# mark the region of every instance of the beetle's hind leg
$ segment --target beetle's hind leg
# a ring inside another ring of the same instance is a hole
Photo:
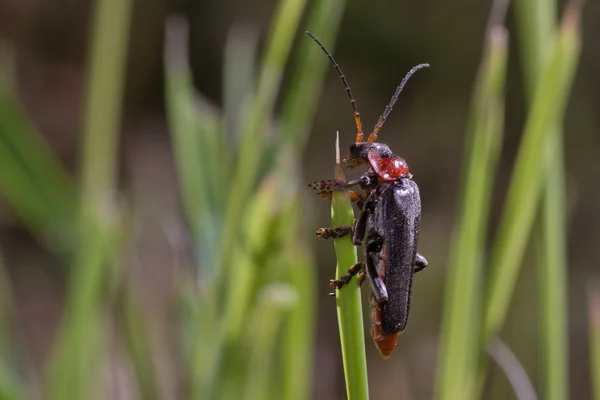
[[[424,256],[419,253],[416,253],[415,262],[414,273],[418,273],[424,269],[428,266],[428,262]]]
[[[362,261],[355,264],[348,269],[348,273],[344,274],[338,279],[330,279],[330,285],[334,291],[341,289],[345,285],[346,285],[351,281],[352,277],[359,273],[364,268],[364,264]],[[359,276],[361,286],[364,281],[362,272]],[[335,292],[328,294],[331,296],[335,296]]]

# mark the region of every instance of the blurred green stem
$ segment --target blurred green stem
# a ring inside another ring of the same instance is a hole
[[[119,212],[116,200],[117,184],[118,151],[117,146],[121,122],[121,114],[130,18],[132,0],[97,0],[91,37],[91,54],[81,158],[79,234],[80,242],[74,256],[66,313],[49,381],[51,398],[57,400],[103,397],[101,393],[92,394],[90,390],[100,367],[104,365],[106,356],[102,304],[105,287],[110,270],[115,261],[120,231],[118,227]]]
[[[259,164],[266,140],[265,131],[268,126],[268,119],[272,113],[284,70],[296,30],[306,4],[306,0],[280,0],[270,31],[269,40],[261,69],[255,98],[249,111],[247,129],[242,141],[233,180],[236,184],[230,192],[227,208],[225,226],[221,237],[220,268],[226,274],[230,268],[231,258],[230,246],[235,240],[238,234],[240,221],[246,204],[259,174]],[[224,275],[223,282],[228,279]]]
[[[305,400],[311,398],[312,389],[313,351],[305,351],[309,349],[313,349],[315,340],[316,308],[317,297],[316,288],[317,279],[313,261],[309,251],[305,251],[301,248],[296,248],[291,252],[292,260],[288,269],[289,279],[297,294],[297,300],[295,306],[288,315],[282,335],[283,345],[282,364],[284,368],[282,398],[286,400]]]
[[[567,304],[566,248],[567,244],[564,199],[564,159],[560,121],[556,121],[554,126],[550,127],[546,141],[544,189],[540,217],[536,227],[537,235],[538,284],[540,299],[540,365],[542,373],[542,398],[550,400],[566,399],[568,395],[568,348],[567,331],[568,327]],[[556,12],[555,0],[516,1],[516,11],[527,94],[530,104],[533,99],[534,91],[548,54],[555,28]]]
[[[534,220],[542,188],[546,151],[545,145],[551,127],[563,117],[580,50],[579,9],[571,6],[565,13],[560,29],[554,39],[533,97],[532,107],[528,117],[519,149],[497,234],[492,250],[489,276],[484,304],[483,330],[481,344],[483,349],[492,336],[498,333],[506,318],[519,269]]]
[[[469,399],[475,384],[478,352],[473,343],[477,336],[476,326],[481,317],[479,288],[481,277],[481,267],[484,257],[485,237],[493,179],[496,169],[498,156],[501,150],[501,141],[504,118],[504,88],[507,60],[507,31],[501,26],[491,27],[488,33],[482,62],[473,93],[467,137],[467,162],[464,167],[462,182],[462,198],[458,230],[453,239],[446,288],[436,390],[436,399]]]

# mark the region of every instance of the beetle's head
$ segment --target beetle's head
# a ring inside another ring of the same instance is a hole
[[[380,143],[362,142],[358,142],[350,145],[350,153],[344,160],[344,162],[348,163],[350,168],[355,168],[369,163],[369,153],[371,152],[377,154],[381,158],[386,158],[393,157],[394,155],[386,144]]]

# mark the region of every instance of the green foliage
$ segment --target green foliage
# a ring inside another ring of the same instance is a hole
[[[187,57],[187,24],[181,19],[170,19],[166,29],[165,79],[166,107],[184,215],[191,239],[192,265],[177,280],[182,369],[189,399],[306,399],[311,397],[316,307],[316,273],[306,237],[301,236],[301,160],[329,63],[311,39],[303,38],[293,65],[288,62],[307,4],[306,0],[280,0],[265,40],[264,56],[257,56],[258,38],[249,27],[237,26],[231,31],[225,51],[223,109],[214,108],[195,90]],[[441,399],[477,399],[486,365],[482,356],[489,341],[500,334],[533,228],[537,236],[541,326],[539,330],[543,398],[560,400],[567,397],[566,228],[561,127],[580,47],[579,8],[570,5],[559,27],[555,27],[556,4],[552,0],[521,1],[515,6],[529,106],[527,118],[496,234],[489,249],[486,244],[491,198],[504,127],[504,92],[508,47],[507,32],[498,21],[487,30],[481,64],[472,95],[457,220],[449,262],[435,397]],[[24,360],[28,357],[9,326],[14,314],[9,281],[0,262],[0,399],[48,398],[52,399],[107,398],[100,375],[108,361],[110,314],[121,330],[139,398],[158,399],[163,397],[153,345],[136,291],[121,270],[123,254],[133,240],[123,205],[117,202],[118,147],[132,0],[97,0],[93,16],[79,179],[72,180],[20,106],[11,83],[15,79],[9,49],[0,48],[0,195],[29,231],[69,266],[66,306],[51,359],[42,377],[35,376]],[[357,278],[337,294],[338,318],[348,399],[369,398],[362,310]],[[332,48],[346,2],[342,0],[316,0],[308,14],[307,27]],[[333,194],[332,225],[351,225],[355,217],[346,192]],[[355,248],[348,237],[335,240],[338,278],[357,260]],[[592,374],[600,374],[597,306],[593,302],[591,330]],[[291,71],[289,88],[282,90],[281,82],[287,67]],[[281,119],[277,122],[275,108],[281,102]],[[118,306],[115,315],[106,312],[111,304]],[[334,176],[342,177],[338,164]]]
[[[488,32],[484,54],[472,97],[470,118],[467,134],[466,162],[462,180],[462,200],[460,204],[458,229],[453,238],[447,282],[445,307],[443,315],[442,335],[438,367],[437,398],[444,399],[454,399],[463,396],[466,388],[473,387],[477,369],[477,348],[472,345],[479,335],[478,325],[472,322],[479,320],[481,315],[479,282],[482,278],[481,264],[485,256],[485,239],[493,180],[496,170],[498,157],[501,151],[501,142],[504,118],[504,87],[507,59],[507,32],[498,25]]]
[[[447,286],[436,398],[476,398],[482,387],[485,365],[483,358],[489,342],[498,335],[507,316],[516,281],[542,197],[545,192],[540,247],[540,281],[542,324],[540,332],[546,398],[563,399],[567,395],[566,324],[565,233],[562,176],[562,150],[558,126],[563,118],[580,48],[579,7],[573,4],[566,9],[561,26],[554,32],[551,16],[554,5],[550,2],[521,2],[520,10],[523,50],[525,54],[527,84],[530,89],[531,105],[513,170],[497,232],[488,259],[485,249],[485,224],[496,155],[499,150],[498,136],[502,126],[503,102],[502,98],[506,52],[506,43],[502,27],[491,25],[471,110],[466,169],[462,185],[461,218],[455,235]],[[479,288],[485,264],[489,264],[482,292]],[[479,335],[479,348],[472,346]]]

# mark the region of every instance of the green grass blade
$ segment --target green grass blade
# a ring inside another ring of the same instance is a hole
[[[242,398],[249,400],[260,400],[272,398],[269,388],[273,386],[269,384],[277,374],[274,353],[285,313],[297,303],[297,297],[295,291],[288,284],[272,284],[262,288],[259,293],[258,300],[252,314],[250,336],[247,340],[252,344],[249,356],[249,364],[246,370],[246,379]]]
[[[237,24],[230,29],[225,48],[223,83],[223,122],[224,130],[229,133],[230,143],[235,148],[239,148],[245,129],[242,125],[244,112],[244,107],[248,106],[254,90],[255,76],[255,67],[257,55],[258,39],[257,30],[244,24]]]
[[[156,400],[161,399],[159,381],[156,371],[152,348],[149,339],[149,333],[146,322],[144,320],[142,310],[135,296],[135,289],[130,285],[124,285],[121,297],[119,321],[123,327],[123,332],[127,348],[127,352],[133,368],[138,391],[141,399],[148,400]]]
[[[365,344],[359,279],[353,279],[341,290],[336,290],[336,297],[338,316],[338,320],[347,394],[347,398],[351,400],[369,399]],[[352,226],[354,222],[354,215],[352,204],[346,191],[337,191],[333,193],[331,215],[332,213],[332,226]],[[336,271],[336,280],[346,273],[348,269],[357,262],[357,251],[349,236],[334,239],[335,252],[337,260]],[[334,178],[345,180],[340,163],[339,148],[339,135],[336,144],[336,164],[334,174]]]
[[[281,0],[276,11],[270,31],[268,44],[261,69],[257,87],[256,95],[249,113],[246,133],[243,137],[233,181],[237,184],[231,188],[227,210],[224,230],[221,236],[220,263],[221,268],[224,272],[229,268],[231,261],[230,245],[235,241],[238,231],[238,226],[246,204],[258,177],[259,162],[263,153],[265,135],[268,121],[272,113],[287,60],[299,21],[306,4],[306,0]]]
[[[502,27],[494,27],[488,33],[483,59],[471,101],[470,121],[467,132],[467,153],[462,182],[459,228],[453,237],[446,288],[436,390],[436,399],[468,399],[467,393],[472,393],[477,373],[477,348],[473,346],[478,334],[476,327],[481,317],[479,289],[491,193],[493,180],[501,147],[501,141],[504,119],[504,88],[507,60],[507,31]]]
[[[14,375],[14,372],[6,365],[0,359],[0,400],[26,400],[30,398],[21,384]]]
[[[194,246],[204,280],[213,277],[217,266],[218,252],[218,240],[221,229],[221,218],[226,187],[222,182],[229,181],[221,175],[227,171],[228,157],[221,147],[220,127],[220,118],[216,111],[204,104],[198,104],[187,54],[188,32],[187,22],[179,18],[173,18],[167,22],[165,63],[166,71],[166,98],[167,112],[174,152],[174,157],[181,189],[183,208],[194,238]]]
[[[24,111],[18,101],[16,92],[10,82],[16,79],[13,72],[12,58],[9,49],[0,43],[0,172],[0,194],[28,228],[43,240],[47,238],[60,245],[63,251],[73,246],[74,239],[72,233],[75,222],[75,194],[69,177],[57,158]]]
[[[49,374],[49,398],[57,400],[91,398],[103,398],[103,394],[90,391],[100,367],[105,365],[106,341],[102,305],[107,280],[115,261],[120,238],[119,217],[114,198],[117,188],[118,137],[120,131],[126,56],[132,0],[97,0],[95,9],[91,38],[91,54],[84,130],[82,139],[79,230],[80,243],[74,256],[67,305],[58,343]]]
[[[316,272],[309,252],[299,248],[293,248],[287,257],[291,264],[288,268],[289,280],[296,292],[297,300],[293,308],[289,313],[284,324],[282,336],[282,366],[283,370],[282,387],[282,399],[287,400],[306,400],[311,398],[314,341],[316,320],[315,315],[317,294],[315,290],[316,284]]]
[[[542,375],[542,386],[541,397],[550,400],[568,399],[568,305],[567,248],[566,228],[564,160],[561,130],[555,126],[550,128],[546,145],[544,188],[538,232],[537,258],[538,262],[538,284],[540,315],[539,339],[540,347],[540,364]]]
[[[201,152],[203,139],[199,133],[200,129],[200,122],[197,118],[195,104],[195,93],[187,55],[188,31],[187,23],[183,19],[176,18],[168,21],[166,28],[165,55],[165,75],[167,116],[170,128],[173,145],[174,157],[179,178],[183,205],[187,220],[192,230],[196,231],[201,213],[208,207],[208,199],[203,195],[204,189],[208,186],[207,177],[207,167],[202,162]]]
[[[498,332],[503,324],[509,308],[510,300],[534,220],[541,192],[544,173],[545,145],[549,131],[556,121],[562,120],[580,51],[579,10],[571,7],[566,13],[560,29],[554,40],[533,98],[533,105],[527,121],[511,179],[510,185],[495,242],[492,249],[489,276],[484,304],[484,314],[482,338],[482,346]]]
[[[568,327],[567,304],[566,248],[567,244],[564,199],[564,161],[561,129],[558,123],[549,130],[546,144],[544,189],[540,217],[537,227],[537,246],[540,322],[540,365],[542,373],[542,397],[551,400],[559,400],[568,398],[568,348],[567,331]],[[519,30],[522,57],[528,98],[532,98],[539,74],[543,67],[555,28],[556,5],[554,0],[533,0],[517,2],[515,6]]]

